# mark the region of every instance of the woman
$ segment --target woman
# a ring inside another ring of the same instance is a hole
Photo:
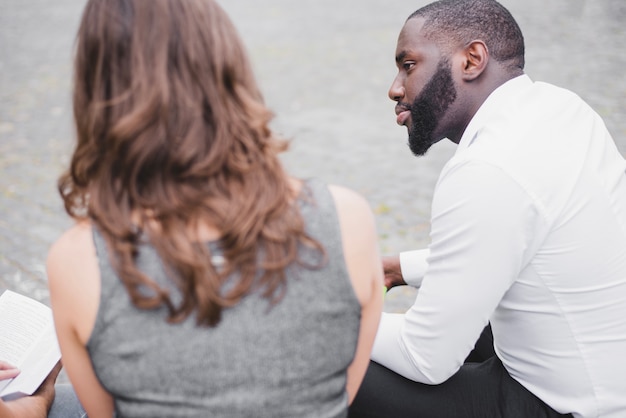
[[[227,16],[213,0],[89,0],[78,32],[75,65],[74,106],[77,141],[69,169],[58,182],[67,213],[77,221],[51,248],[47,265],[52,305],[64,366],[90,418],[118,416],[305,417],[343,417],[366,370],[381,310],[382,269],[378,258],[374,218],[365,200],[352,191],[315,180],[302,181],[286,176],[276,155],[287,147],[268,128],[272,115],[264,105],[243,46]]]

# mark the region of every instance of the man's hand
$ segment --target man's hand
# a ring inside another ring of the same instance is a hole
[[[390,289],[396,286],[402,285],[406,285],[401,273],[400,262],[399,256],[386,256],[382,257],[382,261],[384,273],[384,284],[387,289]]]

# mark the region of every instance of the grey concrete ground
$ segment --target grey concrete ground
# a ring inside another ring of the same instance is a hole
[[[270,107],[276,112],[275,128],[293,141],[291,151],[283,156],[285,164],[294,175],[305,177],[315,176],[359,190],[369,201],[377,217],[381,253],[390,254],[428,244],[430,198],[440,169],[455,147],[444,141],[419,160],[408,152],[405,129],[396,126],[392,103],[387,97],[387,90],[395,74],[394,53],[397,34],[408,14],[427,2],[423,0],[220,0],[240,30],[253,59],[257,75]],[[48,246],[69,223],[55,190],[56,178],[67,163],[73,139],[70,108],[71,58],[73,39],[84,0],[0,0],[0,292],[8,288],[48,302],[44,264]],[[588,101],[605,119],[621,151],[626,153],[626,2],[622,0],[502,0],[519,21],[527,41],[527,72],[531,77],[572,89]],[[415,296],[409,289],[395,289],[388,294],[386,311],[403,311]]]

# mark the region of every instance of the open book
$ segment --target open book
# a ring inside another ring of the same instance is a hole
[[[34,393],[56,364],[60,360],[61,356],[56,336],[51,309],[45,305],[33,299],[8,290],[0,296],[0,359],[20,369],[20,374],[14,378],[0,381],[0,398],[11,398]]]

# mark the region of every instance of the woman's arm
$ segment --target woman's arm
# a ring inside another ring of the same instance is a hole
[[[336,186],[330,186],[330,190],[334,198],[337,207],[346,262],[353,287],[362,307],[358,344],[354,359],[349,367],[346,387],[350,404],[355,396],[362,381],[370,361],[370,354],[378,326],[383,304],[383,272],[378,249],[376,228],[373,214],[366,200],[356,193],[350,190]]]
[[[81,223],[71,228],[51,247],[47,262],[47,268],[50,296],[56,331],[62,355],[62,360],[69,378],[81,403],[90,418],[105,417],[109,418],[113,415],[114,405],[112,397],[101,385],[93,369],[86,346],[94,326],[99,304],[100,290],[100,277],[91,227],[88,223]]]

